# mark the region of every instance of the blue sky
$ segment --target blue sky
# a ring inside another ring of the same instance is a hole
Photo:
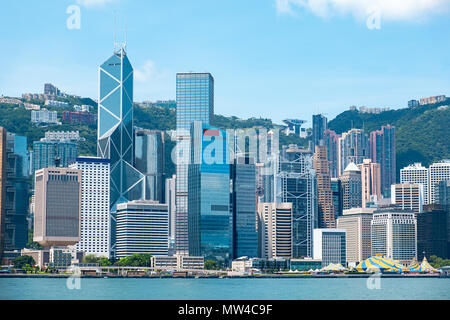
[[[175,73],[190,71],[211,72],[215,79],[215,113],[243,117],[268,117],[279,123],[286,117],[310,120],[313,113],[323,113],[331,119],[351,105],[396,108],[405,107],[409,99],[440,94],[450,95],[450,0],[430,0],[425,6],[421,0],[249,0],[242,1],[196,0],[141,0],[52,0],[32,1],[16,0],[1,4],[0,21],[2,44],[0,64],[0,95],[19,96],[24,92],[42,92],[44,82],[51,82],[65,92],[97,98],[98,66],[112,54],[114,22],[116,14],[119,33],[126,21],[128,54],[135,71],[135,101],[165,99],[175,99]],[[65,12],[69,5],[78,5],[81,11],[81,29],[69,30],[65,24],[70,15]],[[371,13],[367,9],[374,6],[379,11],[380,29],[369,29],[366,22]]]

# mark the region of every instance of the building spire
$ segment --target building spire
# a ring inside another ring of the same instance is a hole
[[[118,55],[125,55],[126,53],[127,36],[126,29],[126,23],[125,21],[124,34],[124,40],[122,41],[118,41],[117,38],[117,16],[115,11],[114,13],[114,53]]]

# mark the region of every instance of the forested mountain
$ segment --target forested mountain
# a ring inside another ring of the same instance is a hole
[[[357,111],[345,111],[329,122],[329,128],[339,133],[345,132],[352,128],[363,128],[368,134],[372,131],[380,129],[382,125],[390,124],[396,127],[396,139],[397,167],[398,171],[402,168],[414,162],[421,162],[426,166],[436,161],[450,158],[450,105],[450,98],[445,101],[437,104],[388,111],[377,114],[364,113]]]

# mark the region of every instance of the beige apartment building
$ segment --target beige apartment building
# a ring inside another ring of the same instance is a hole
[[[259,224],[258,228],[259,232],[259,250],[262,258],[274,258],[278,257],[287,258],[292,258],[292,249],[293,245],[292,240],[293,233],[292,228],[293,213],[292,208],[292,203],[258,203],[258,212]]]

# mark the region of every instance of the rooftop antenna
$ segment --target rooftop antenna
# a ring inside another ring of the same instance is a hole
[[[127,41],[127,27],[126,18],[125,16],[124,31],[124,42],[123,47],[124,51],[126,49]]]
[[[124,41],[118,41],[117,38],[117,14],[115,10],[114,12],[114,50],[115,54],[122,54],[125,52],[126,46],[126,36],[127,38],[126,29],[126,25],[124,28]]]

